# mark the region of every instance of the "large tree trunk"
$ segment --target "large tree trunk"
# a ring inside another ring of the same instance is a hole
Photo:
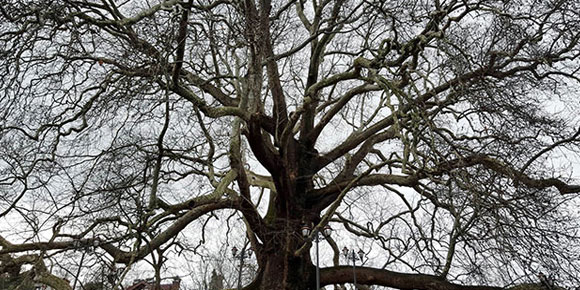
[[[316,289],[316,268],[310,263],[301,258],[294,257],[281,252],[269,254],[268,256],[262,272],[248,289],[272,290],[273,289],[298,290],[312,290]]]
[[[262,290],[284,289],[291,290],[312,290],[316,289],[316,269],[310,257],[309,251],[305,251],[301,256],[295,256],[296,251],[306,242],[299,233],[299,222],[295,219],[294,222],[283,225],[279,224],[276,230],[270,229],[277,233],[268,236],[264,241],[264,244],[259,246],[257,253],[258,255],[259,271],[253,282],[243,289]]]
[[[272,253],[266,257],[264,268],[253,283],[245,289],[268,290],[276,289],[295,290],[312,290],[316,289],[315,276],[315,267],[308,261],[302,258],[292,256],[292,253],[284,253],[281,251]]]

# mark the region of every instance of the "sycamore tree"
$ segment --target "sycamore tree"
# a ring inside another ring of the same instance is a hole
[[[560,0],[391,0],[134,0],[7,0],[0,8],[0,272],[6,279],[26,277],[62,290],[72,288],[55,266],[79,274],[63,261],[82,252],[87,261],[109,260],[111,268],[122,268],[147,259],[160,278],[167,253],[188,247],[183,234],[203,240],[210,225],[230,226],[231,218],[205,222],[225,212],[241,217],[245,235],[256,254],[257,272],[244,289],[315,289],[315,259],[310,254],[316,232],[328,225],[341,230],[341,238],[369,239],[378,258],[356,270],[357,283],[403,289],[494,289],[536,280],[538,270],[557,272],[559,284],[580,283],[578,198],[579,104],[580,2]],[[320,269],[321,285],[353,283],[353,268],[337,265]],[[303,224],[314,228],[308,238],[299,234]],[[110,281],[110,285],[121,285],[123,273]],[[337,242],[326,239],[338,253]]]

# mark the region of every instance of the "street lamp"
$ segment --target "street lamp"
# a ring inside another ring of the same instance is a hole
[[[252,249],[245,249],[245,246],[240,252],[235,245],[232,249],[232,256],[235,258],[240,259],[240,264],[238,276],[237,290],[241,289],[241,282],[242,274],[244,259],[249,258],[252,256]]]
[[[320,283],[319,262],[319,247],[318,245],[320,240],[324,240],[331,235],[332,231],[332,229],[330,226],[326,225],[323,229],[321,234],[317,229],[314,235],[314,240],[316,244],[316,289],[319,290],[320,288]],[[308,225],[304,225],[301,229],[302,236],[307,239],[310,235],[312,230]]]
[[[353,276],[355,289],[359,289],[358,288],[356,280],[356,261],[360,260],[362,264],[362,262],[365,254],[363,250],[361,248],[355,255],[355,252],[353,248],[349,253],[349,249],[345,246],[342,250],[342,253],[345,259],[352,261],[353,271]]]

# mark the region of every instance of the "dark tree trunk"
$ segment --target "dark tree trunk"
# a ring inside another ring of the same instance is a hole
[[[265,237],[264,244],[260,245],[257,251],[257,255],[260,270],[254,281],[243,289],[270,290],[274,289],[301,290],[312,290],[316,289],[316,269],[312,262],[309,250],[298,256],[294,253],[303,246],[306,241],[300,234],[300,229],[302,221],[298,219],[291,218],[289,219],[279,219],[277,224],[274,220],[269,231],[274,233]]]
[[[286,254],[282,252],[272,253],[266,257],[266,259],[263,270],[254,282],[248,287],[245,289],[268,290],[274,289],[297,290],[313,290],[316,288],[315,281],[315,267],[308,261],[302,258],[292,256],[291,253]]]

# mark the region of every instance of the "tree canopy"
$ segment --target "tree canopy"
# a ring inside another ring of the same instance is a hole
[[[256,256],[257,270],[245,289],[315,289],[315,269],[310,251],[317,233],[328,224],[337,232],[325,240],[334,253],[333,264],[320,270],[321,285],[353,283],[353,269],[339,263],[341,241],[358,240],[371,258],[355,270],[358,283],[402,289],[494,289],[535,282],[538,271],[557,273],[559,285],[580,285],[579,151],[580,147],[579,90],[580,2],[560,0],[410,0],[164,0],[42,0],[28,1],[8,0],[0,8],[0,229],[0,274],[10,278],[26,276],[60,290],[75,287],[52,269],[60,268],[75,279],[84,274],[66,266],[65,259],[85,248],[79,263],[105,263],[117,274],[107,280],[111,287],[119,286],[131,265],[147,259],[160,281],[168,253],[192,258],[213,233],[228,243],[230,233],[241,227]],[[304,224],[314,229],[306,239],[299,233]],[[227,229],[225,234],[209,228]]]

